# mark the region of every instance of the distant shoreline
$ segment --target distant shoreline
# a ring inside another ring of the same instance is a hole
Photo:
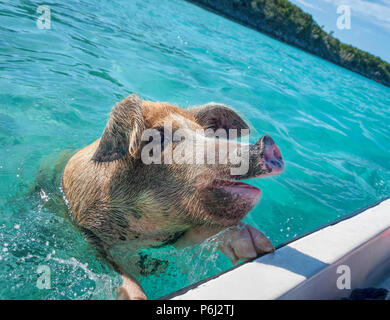
[[[287,0],[186,0],[205,9],[267,35],[275,39],[293,46],[299,49],[354,72],[388,87],[390,87],[390,64],[371,54],[341,42],[322,30],[314,20],[311,15],[305,13],[299,8]]]

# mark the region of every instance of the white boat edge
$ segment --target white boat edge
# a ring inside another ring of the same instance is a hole
[[[259,300],[292,299],[324,300],[348,298],[354,288],[385,287],[390,291],[390,198],[359,210],[284,245],[271,254],[266,255],[174,292],[160,299],[187,300]]]

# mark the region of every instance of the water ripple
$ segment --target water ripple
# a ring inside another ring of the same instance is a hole
[[[71,299],[113,298],[120,278],[108,265],[99,261],[70,219],[60,191],[61,172],[68,156],[101,136],[111,106],[130,93],[135,92],[145,99],[167,101],[187,107],[213,101],[225,103],[238,110],[251,125],[251,141],[255,142],[264,134],[271,134],[280,147],[287,166],[281,176],[264,179],[253,179],[249,181],[263,190],[262,200],[245,219],[265,232],[276,245],[361,207],[390,195],[390,89],[378,84],[181,0],[164,1],[152,0],[133,1],[117,0],[108,2],[90,1],[50,1],[52,30],[41,30],[36,27],[38,1],[17,0],[0,3],[0,143],[2,150],[0,162],[0,298]],[[167,271],[157,276],[139,278],[150,298],[155,298],[232,266],[209,242],[198,247],[178,252],[170,248],[146,251],[151,257],[170,262]],[[36,288],[36,268],[44,263],[52,269],[54,290],[44,292]]]

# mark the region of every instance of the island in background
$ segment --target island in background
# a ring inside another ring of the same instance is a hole
[[[352,71],[385,85],[390,87],[390,64],[371,54],[341,42],[323,30],[313,19],[311,15],[304,12],[298,7],[287,0],[187,0],[189,1],[259,31],[279,40],[299,48]]]

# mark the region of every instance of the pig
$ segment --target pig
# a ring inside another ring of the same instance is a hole
[[[64,194],[74,219],[91,243],[95,245],[99,253],[112,264],[122,277],[122,284],[117,293],[117,299],[146,299],[146,295],[136,280],[137,270],[134,258],[139,248],[163,246],[169,243],[178,248],[196,244],[214,235],[219,234],[219,249],[235,263],[239,260],[249,260],[275,249],[263,233],[251,226],[240,221],[251,210],[260,198],[261,192],[258,188],[239,181],[248,178],[269,176],[281,173],[284,167],[281,152],[271,137],[266,134],[254,144],[246,144],[244,150],[248,151],[248,171],[232,175],[231,170],[234,166],[229,159],[216,163],[158,163],[145,164],[142,157],[142,149],[159,144],[163,161],[167,156],[167,150],[187,150],[194,139],[174,141],[163,132],[168,123],[171,134],[182,129],[193,137],[200,137],[197,141],[215,141],[216,151],[222,143],[221,139],[206,134],[205,130],[236,130],[239,138],[249,133],[249,125],[230,107],[216,102],[184,109],[168,103],[145,101],[133,93],[113,107],[101,138],[77,152],[67,163],[62,176],[62,185]],[[150,128],[164,135],[160,140],[146,139],[143,135]],[[245,144],[241,141],[227,137],[228,144],[237,150]],[[191,149],[195,153],[201,150],[198,143]]]

